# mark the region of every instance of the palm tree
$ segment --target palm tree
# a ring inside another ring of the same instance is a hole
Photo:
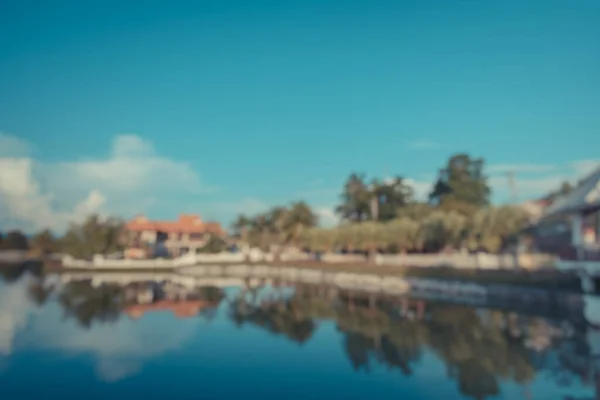
[[[286,241],[294,245],[297,245],[298,241],[304,230],[316,226],[318,218],[307,204],[301,201],[299,202],[293,203],[287,215],[284,223],[284,227],[287,237]]]
[[[286,221],[289,213],[287,209],[283,207],[275,207],[268,212],[266,216],[267,229],[269,233],[269,240],[271,245],[275,245],[277,247],[275,254],[276,259],[279,260],[282,249],[281,247],[286,243],[286,229],[285,231]]]
[[[119,240],[122,234],[122,222],[114,218],[103,219],[96,215],[92,215],[82,225],[72,225],[69,229],[64,237],[59,241],[64,252],[79,258],[91,259],[96,254],[109,254],[123,249],[122,243]]]
[[[266,215],[262,214],[253,219],[251,223],[251,227],[249,233],[249,241],[253,246],[257,246],[263,251],[267,250],[269,239],[270,230],[269,221]]]
[[[248,231],[252,224],[252,220],[244,215],[243,214],[239,214],[236,219],[232,226],[236,233],[238,233],[242,242],[247,243],[248,237]]]

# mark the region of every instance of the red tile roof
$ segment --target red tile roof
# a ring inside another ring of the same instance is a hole
[[[158,231],[168,233],[212,233],[222,235],[224,232],[220,224],[216,222],[203,222],[199,216],[183,214],[179,216],[178,221],[152,221],[143,216],[139,216],[128,222],[126,225],[127,230],[136,232],[143,231]]]

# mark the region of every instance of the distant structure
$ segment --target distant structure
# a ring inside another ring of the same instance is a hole
[[[225,232],[218,222],[205,222],[197,215],[184,215],[179,216],[178,221],[153,221],[143,216],[139,216],[126,223],[124,236],[126,244],[125,258],[146,258],[152,256],[166,257],[166,255],[177,256],[192,252],[196,252],[206,244],[211,235],[225,236]]]
[[[509,189],[510,189],[511,201],[512,204],[517,204],[518,198],[517,194],[517,190],[515,178],[515,172],[510,170],[507,174]]]
[[[584,178],[570,193],[559,197],[544,209],[536,229],[536,240],[538,248],[542,251],[557,254],[564,260],[585,261],[600,261],[600,167]],[[600,275],[600,270],[595,272],[595,275]]]

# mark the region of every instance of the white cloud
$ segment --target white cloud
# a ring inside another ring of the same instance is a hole
[[[340,219],[338,215],[334,212],[334,206],[329,207],[319,207],[315,209],[315,212],[319,218],[319,225],[323,227],[332,227],[337,225],[340,223]]]
[[[548,164],[494,164],[496,165],[491,165],[486,168],[487,172],[491,174],[500,173],[507,173],[511,172],[516,173],[526,173],[549,172],[557,170],[557,166]]]
[[[432,189],[433,181],[423,180],[415,180],[408,178],[410,179],[405,179],[406,184],[407,184],[413,188],[414,194],[416,200],[423,201],[427,200],[430,193]]]
[[[576,179],[580,179],[591,173],[600,167],[600,160],[585,159],[587,160],[579,160],[571,163],[570,165],[573,171],[576,176]]]
[[[16,228],[28,231],[49,228],[61,231],[72,221],[77,221],[92,213],[109,213],[128,218],[137,213],[144,212],[159,201],[163,204],[183,194],[198,194],[211,189],[202,185],[199,176],[189,164],[169,159],[157,154],[152,144],[135,135],[120,135],[115,138],[108,156],[104,158],[43,164],[24,156],[29,146],[19,139],[2,134],[0,141],[3,150],[0,156],[0,224],[12,229]]]
[[[29,316],[33,311],[34,307],[27,295],[27,279],[23,279],[10,285],[0,283],[0,356],[12,355],[14,343],[17,332],[22,329],[25,325]]]
[[[135,193],[152,193],[159,190],[164,192],[176,190],[191,193],[199,193],[207,190],[201,184],[199,176],[188,163],[176,161],[161,156],[156,153],[152,144],[135,135],[121,135],[114,139],[109,157],[102,159],[59,163],[53,167],[51,179],[57,184],[56,180],[64,180],[65,173],[70,173],[77,182],[77,187],[100,187],[104,191],[112,194]]]
[[[418,139],[408,143],[408,148],[414,150],[433,150],[442,148],[441,144],[435,141],[430,140],[426,139]]]
[[[0,132],[0,157],[20,157],[29,155],[30,151],[30,147],[28,143],[16,137]]]
[[[62,311],[58,303],[49,303],[28,324],[29,328],[20,334],[20,345],[29,349],[42,348],[61,352],[67,355],[75,356],[89,353],[96,361],[96,372],[100,379],[109,382],[117,381],[136,374],[148,360],[172,350],[178,349],[183,343],[194,335],[201,322],[197,317],[178,321],[176,325],[165,322],[165,313],[150,314],[138,320],[132,320],[124,316],[114,323],[95,324],[90,330],[81,329],[73,319],[65,320],[61,317]]]
[[[52,193],[42,193],[33,175],[32,168],[33,160],[26,158],[0,158],[0,224],[10,229],[18,228],[28,231],[46,228],[61,228],[65,226],[71,221],[76,221],[91,213],[98,211],[105,201],[104,197],[98,190],[93,190],[69,211],[55,209],[52,204],[53,198]]]

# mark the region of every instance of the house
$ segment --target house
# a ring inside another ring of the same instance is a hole
[[[546,199],[536,199],[538,200],[533,200],[522,203],[519,207],[523,210],[527,216],[530,223],[535,223],[541,218],[544,213],[545,209],[551,204],[551,201]]]
[[[125,239],[126,243],[125,258],[144,258],[148,256],[148,248],[157,256],[177,256],[191,252],[196,252],[206,244],[212,234],[222,237],[226,234],[218,222],[204,222],[200,216],[183,214],[175,221],[153,221],[143,216],[138,216],[125,224]]]
[[[563,260],[582,261],[600,261],[600,167],[580,182],[578,186],[571,192],[559,198],[546,208],[535,229],[534,236],[537,248],[542,251],[559,255]]]

